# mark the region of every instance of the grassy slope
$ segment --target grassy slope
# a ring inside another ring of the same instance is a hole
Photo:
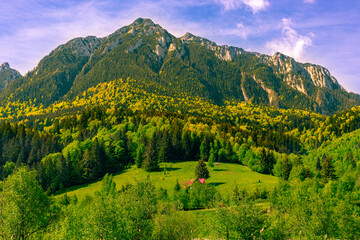
[[[244,166],[236,164],[230,164],[220,163],[219,165],[215,165],[214,169],[209,168],[211,177],[206,182],[216,184],[216,188],[221,194],[226,196],[234,187],[236,182],[239,188],[244,188],[250,191],[257,189],[265,188],[270,189],[278,183],[278,178],[273,176],[265,175],[254,172]],[[115,175],[114,180],[118,189],[122,186],[128,183],[133,183],[139,180],[143,180],[149,175],[152,182],[156,187],[161,187],[167,190],[171,196],[177,179],[178,179],[180,184],[188,182],[194,177],[194,172],[197,162],[182,162],[173,164],[169,163],[165,164],[168,169],[165,175],[163,170],[158,172],[148,173],[141,169],[136,168],[136,166],[133,166],[125,172]],[[68,196],[76,195],[80,201],[87,195],[92,196],[96,190],[99,190],[101,186],[101,180],[93,183],[71,188],[67,191]]]

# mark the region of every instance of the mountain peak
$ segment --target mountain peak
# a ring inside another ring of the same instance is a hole
[[[202,38],[198,36],[196,36],[193,34],[189,32],[187,32],[183,37],[182,35],[181,39],[183,42],[187,42],[196,40],[199,41],[199,40],[204,41],[209,41],[209,40]]]
[[[131,25],[136,26],[140,25],[144,23],[144,25],[153,25],[154,27],[155,23],[150,19],[146,18],[139,18],[135,20]]]
[[[21,75],[17,70],[13,69],[11,69],[9,64],[8,62],[4,62],[0,67],[0,91],[7,87],[8,84],[14,80],[20,77],[21,77]]]
[[[10,66],[8,62],[5,62],[1,65],[0,70],[1,71],[2,71],[10,69]]]

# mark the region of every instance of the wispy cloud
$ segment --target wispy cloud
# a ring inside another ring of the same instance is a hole
[[[46,6],[38,4],[36,10],[25,2],[22,8],[14,10],[11,5],[6,9],[9,10],[8,14],[12,12],[14,15],[14,19],[10,16],[7,18],[12,20],[11,24],[6,25],[9,31],[3,32],[3,36],[0,39],[0,61],[16,62],[17,63],[14,67],[21,71],[22,74],[36,66],[36,63],[44,56],[57,46],[75,37],[94,35],[103,36],[114,30],[113,19],[103,16],[98,10],[94,2],[81,3],[69,6],[60,10],[48,5]],[[32,14],[43,21],[37,21],[29,15],[22,21],[16,19],[16,15],[20,15],[28,10],[30,6]],[[124,19],[117,19],[121,24],[124,23]]]
[[[227,28],[218,30],[223,34],[226,35],[232,35],[237,36],[243,39],[246,39],[251,36],[262,36],[266,34],[267,32],[272,31],[279,29],[279,27],[273,24],[272,25],[272,21],[270,21],[266,23],[262,21],[257,21],[250,25],[248,25],[243,22],[238,22],[234,28]]]
[[[315,3],[316,0],[304,0],[305,3]]]
[[[236,9],[244,7],[246,7],[252,11],[255,14],[260,11],[264,10],[270,6],[270,4],[268,0],[216,0],[217,3],[222,5],[223,6],[225,11],[233,10]]]
[[[306,36],[299,34],[296,30],[291,27],[292,24],[290,19],[283,18],[282,21],[282,34],[281,38],[278,38],[266,43],[266,48],[272,53],[276,52],[280,52],[293,57],[299,60],[303,59],[305,49],[312,45],[312,40],[313,34],[310,34],[310,36]]]

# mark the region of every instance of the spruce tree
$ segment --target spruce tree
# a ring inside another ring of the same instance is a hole
[[[158,154],[156,140],[156,134],[154,134],[154,135],[150,140],[146,147],[145,146],[144,159],[143,164],[142,164],[144,169],[149,172],[154,171],[159,169]]]
[[[168,130],[165,130],[162,135],[160,142],[158,157],[159,158],[158,161],[161,162],[171,162],[171,141]]]
[[[260,165],[262,169],[262,173],[268,174],[272,174],[272,170],[274,165],[276,161],[272,152],[268,151],[264,148],[263,147],[260,156]]]
[[[326,179],[336,179],[335,170],[332,162],[332,158],[328,156],[326,156],[323,162],[322,171],[322,176]]]
[[[213,148],[211,148],[210,152],[210,156],[208,162],[209,167],[213,167],[212,168],[214,167],[215,157],[215,156]]]
[[[205,162],[206,161],[209,159],[210,155],[210,142],[209,137],[205,136],[204,137],[201,143],[200,148],[200,156],[202,160],[203,158]]]
[[[316,170],[321,171],[322,167],[321,166],[320,158],[318,157],[317,156]]]
[[[198,180],[200,178],[204,178],[206,179],[210,177],[210,175],[206,165],[203,159],[200,159],[197,166],[196,167],[195,172],[195,176]]]
[[[174,185],[174,190],[175,192],[179,192],[181,189],[181,185],[179,183],[178,178],[175,187]]]
[[[82,177],[87,180],[91,180],[96,178],[97,177],[99,166],[98,168],[98,163],[95,158],[91,155],[90,151],[88,150],[89,149],[85,150],[82,161],[83,172],[83,176]]]
[[[290,173],[292,169],[292,164],[289,160],[288,157],[286,157],[282,164],[282,175],[284,180],[287,181],[289,179]]]
[[[138,146],[138,147],[136,151],[135,163],[138,168],[141,168],[142,166],[143,161],[144,157],[143,158],[144,154],[144,147],[145,146],[142,145]]]

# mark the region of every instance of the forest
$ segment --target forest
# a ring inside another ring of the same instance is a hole
[[[72,102],[59,102],[36,113],[30,108],[28,115],[5,119],[0,124],[1,177],[0,204],[1,233],[3,239],[191,239],[208,234],[215,239],[322,239],[326,238],[358,239],[360,235],[358,227],[360,222],[360,141],[359,128],[360,108],[355,108],[328,117],[300,110],[284,110],[248,103],[229,102],[226,107],[219,107],[199,99],[188,97],[176,98],[152,94],[151,99],[128,80],[126,84],[119,80],[89,90]],[[279,182],[274,188],[251,191],[234,186],[227,194],[219,194],[217,186],[195,182],[191,188],[185,188],[178,182],[173,182],[173,191],[156,187],[154,180],[144,179],[132,184],[116,186],[111,174],[119,174],[132,166],[149,173],[163,171],[163,163],[198,161],[211,170],[215,163],[229,163],[243,165],[256,172],[279,177]],[[80,200],[75,195],[66,195],[68,187],[89,183],[102,179],[102,187],[93,195]],[[206,218],[206,229],[214,229],[209,234],[195,213],[207,209],[212,211]],[[199,108],[187,108],[196,104]],[[130,97],[135,102],[127,101]],[[177,112],[171,109],[176,106]]]

